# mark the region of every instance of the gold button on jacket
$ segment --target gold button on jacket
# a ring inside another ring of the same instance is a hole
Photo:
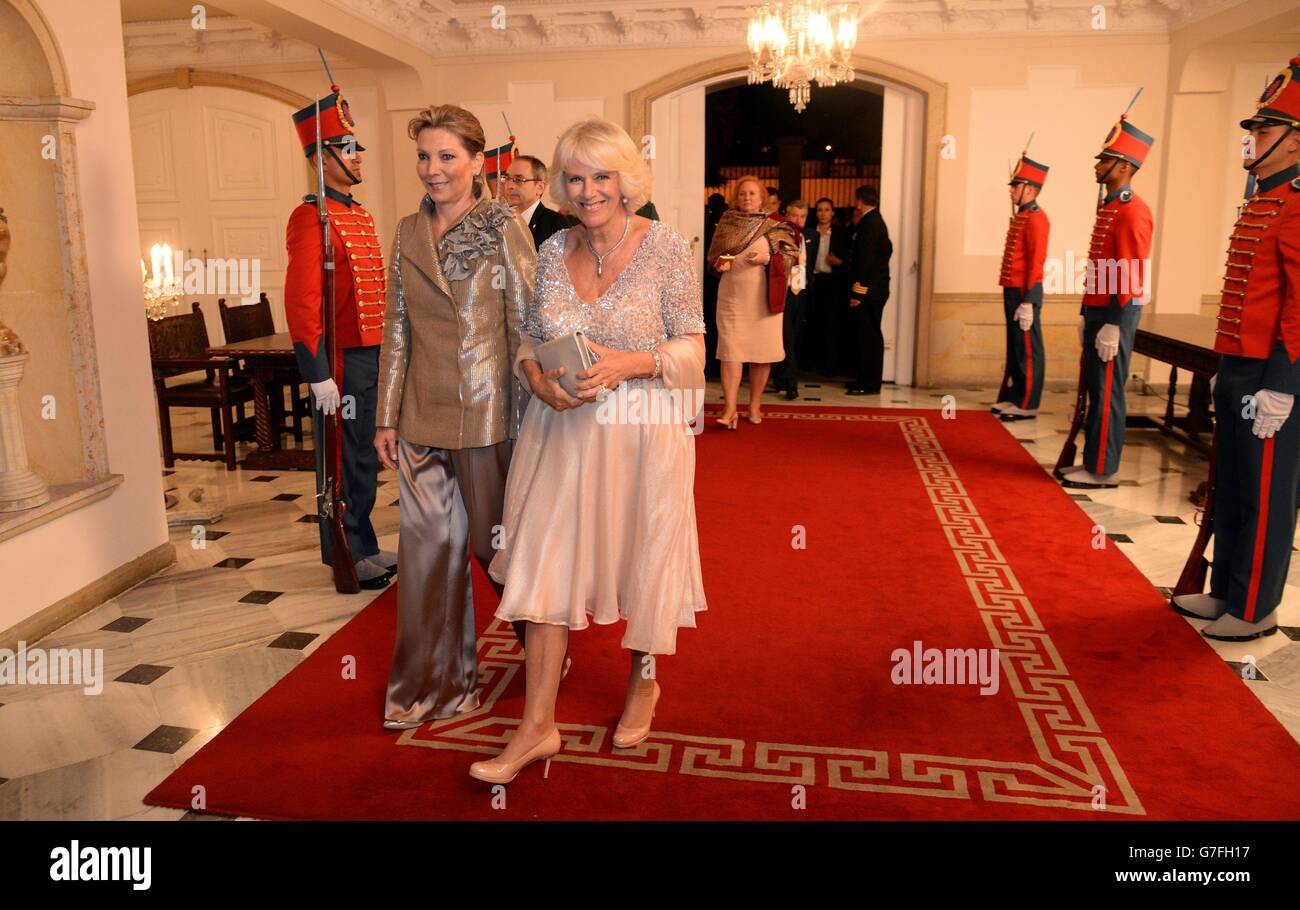
[[[418,211],[401,219],[393,242],[379,370],[376,426],[396,428],[400,437],[409,442],[446,449],[478,448],[516,437],[529,394],[512,373],[526,310],[534,294],[536,255],[528,230],[506,204],[484,196],[434,249],[433,203],[426,195]]]

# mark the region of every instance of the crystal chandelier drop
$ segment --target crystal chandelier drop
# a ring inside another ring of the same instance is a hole
[[[770,80],[776,88],[788,88],[790,101],[799,113],[804,110],[811,97],[811,83],[826,87],[854,80],[854,72],[850,59],[856,42],[858,17],[856,6],[849,4],[836,4],[832,13],[824,0],[798,0],[787,5],[781,3],[750,10],[748,44],[751,55],[748,83],[755,84]]]

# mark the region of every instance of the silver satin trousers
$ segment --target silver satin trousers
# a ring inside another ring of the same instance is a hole
[[[398,438],[400,532],[397,582],[398,612],[395,647],[386,698],[385,720],[425,722],[477,707],[476,627],[471,580],[471,554],[485,572],[494,554],[492,542],[494,528],[501,523],[507,474],[513,447],[512,439],[481,448],[451,450],[417,444]]]

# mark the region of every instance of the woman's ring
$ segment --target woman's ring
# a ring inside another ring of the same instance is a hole
[[[609,393],[608,389],[602,384],[600,388],[595,397],[597,401],[604,401]]]

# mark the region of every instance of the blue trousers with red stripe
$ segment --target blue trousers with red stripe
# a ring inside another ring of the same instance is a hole
[[[376,500],[379,460],[374,444],[378,383],[378,365],[379,345],[343,349],[343,374],[339,389],[342,401],[341,438],[341,495],[347,507],[343,515],[343,528],[354,562],[379,554],[380,549],[370,515]],[[328,419],[315,407],[312,421],[316,464],[317,490],[321,489],[325,470],[323,421]],[[332,564],[332,541],[327,523],[321,522],[319,526],[322,563]]]
[[[1043,288],[1040,282],[1026,293],[1019,288],[1003,287],[1006,329],[1007,368],[1011,383],[1006,399],[1019,408],[1033,410],[1039,407],[1044,381],[1044,350],[1041,317]],[[1028,332],[1021,329],[1015,315],[1016,308],[1025,301],[1032,302],[1034,309],[1034,321]]]
[[[1258,622],[1274,611],[1281,600],[1290,564],[1297,517],[1297,496],[1300,491],[1300,413],[1293,411],[1277,433],[1269,439],[1260,439],[1252,433],[1253,416],[1244,416],[1244,398],[1254,395],[1261,387],[1267,360],[1225,355],[1221,357],[1214,398],[1216,415],[1216,482],[1214,512],[1214,553],[1210,595],[1228,601],[1228,613],[1247,622]]]
[[[1084,427],[1086,435],[1083,457],[1083,467],[1094,474],[1107,475],[1118,471],[1124,443],[1126,414],[1125,387],[1142,306],[1128,304],[1121,312],[1119,352],[1110,362],[1103,362],[1097,354],[1095,340],[1106,319],[1107,307],[1083,306],[1084,328],[1083,347],[1085,359],[1085,376],[1088,404]]]

